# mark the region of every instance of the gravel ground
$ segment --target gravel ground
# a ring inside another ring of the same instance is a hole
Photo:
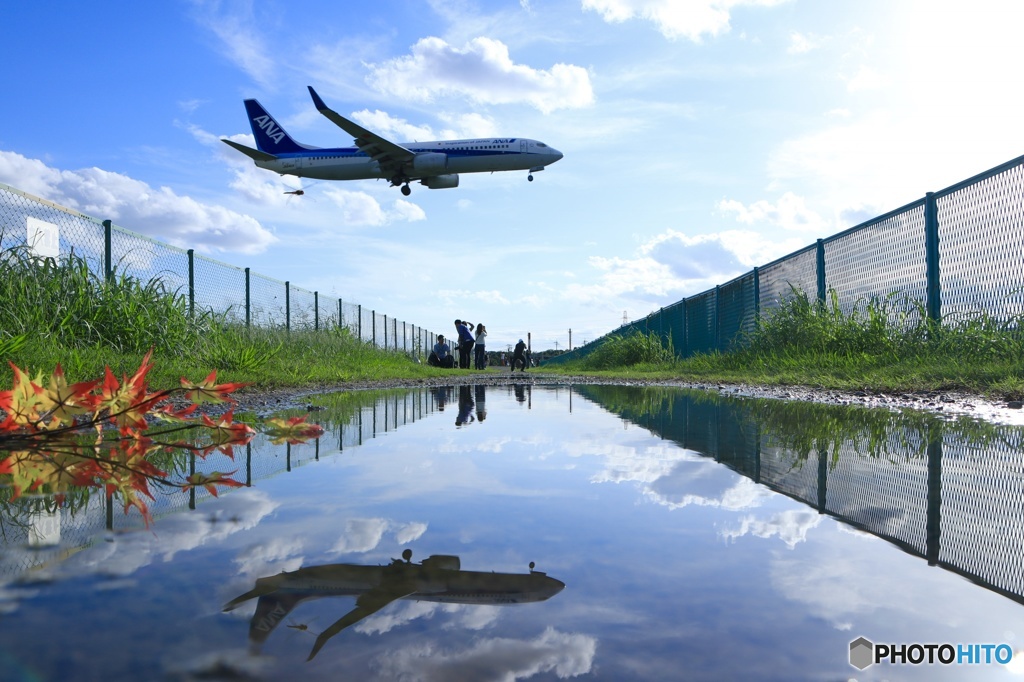
[[[561,385],[604,384],[642,386],[671,386],[716,391],[729,395],[781,399],[841,405],[855,405],[896,409],[913,409],[936,413],[952,418],[965,415],[998,423],[1024,425],[1024,412],[1020,401],[989,400],[978,395],[953,392],[931,392],[888,394],[865,391],[846,392],[806,387],[708,383],[662,380],[612,380],[589,377],[548,374],[538,371],[512,374],[493,369],[486,371],[452,371],[427,379],[343,383],[300,389],[278,389],[267,391],[243,389],[235,396],[239,404],[235,411],[251,412],[263,416],[288,408],[310,409],[309,396],[338,391],[470,384],[505,385],[524,382],[539,385]]]

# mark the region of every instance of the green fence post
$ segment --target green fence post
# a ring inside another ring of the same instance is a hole
[[[285,301],[286,323],[286,332],[290,332],[290,281],[285,281]]]
[[[684,298],[681,305],[682,311],[682,328],[683,332],[681,357],[685,358],[689,356],[688,320],[687,305],[688,298]]]
[[[720,350],[720,313],[719,309],[720,305],[720,285],[715,285],[715,302],[713,310],[714,312],[714,346],[715,350]]]
[[[375,309],[371,311],[372,313],[371,320],[372,318],[372,342],[374,347],[376,348],[376,315]]]
[[[760,318],[760,301],[759,278],[759,267],[753,267],[753,277],[754,321],[754,328],[755,332],[759,328]]]
[[[386,313],[383,317],[383,332],[384,330],[383,346],[384,350],[388,350],[388,319]]]
[[[187,252],[188,260],[188,277],[189,299],[189,313],[190,319],[194,317],[195,294],[194,271],[194,250],[189,248]]]
[[[924,213],[926,249],[926,269],[927,291],[926,307],[928,316],[931,321],[937,323],[941,322],[941,304],[938,219],[937,214],[937,202],[933,192],[927,192],[925,200]]]
[[[816,263],[817,285],[817,299],[820,305],[824,306],[826,298],[825,257],[824,250],[824,244],[822,239],[818,239],[816,249]]]
[[[251,324],[251,296],[250,273],[250,268],[246,267],[244,271],[245,273],[245,324],[247,329],[249,329]]]
[[[343,304],[342,299],[338,298],[338,327],[339,329],[343,328],[344,324],[343,315]]]
[[[314,290],[314,330],[315,332],[319,331],[319,311],[318,292]]]
[[[104,281],[109,283],[112,278],[112,224],[109,219],[102,222],[104,230]]]
[[[362,334],[362,308],[361,304],[357,304],[357,308],[358,320],[357,327],[358,339],[361,343],[363,339]]]

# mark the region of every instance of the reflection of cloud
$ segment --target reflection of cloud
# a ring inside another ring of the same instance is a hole
[[[499,618],[501,607],[485,605],[444,604],[414,601],[392,605],[383,611],[368,617],[355,626],[355,630],[368,635],[385,633],[418,619],[431,619],[437,614],[445,614],[451,617],[442,627],[446,629],[458,629],[481,630],[492,625]]]
[[[677,466],[673,472],[650,485],[645,495],[670,509],[679,509],[691,505],[717,507],[732,511],[757,507],[775,494],[749,479],[738,475],[724,467],[711,461]]]
[[[186,551],[211,543],[220,542],[237,532],[253,528],[279,505],[262,491],[251,488],[239,491],[211,502],[207,514],[176,514],[160,519],[154,533],[142,532],[113,536],[111,541],[95,545],[69,558],[59,567],[62,574],[80,576],[84,574],[124,577],[149,564],[156,558],[169,561],[179,552]]]
[[[727,539],[733,540],[748,534],[763,538],[778,537],[792,550],[797,544],[806,540],[808,531],[818,526],[822,517],[815,512],[804,510],[788,510],[771,516],[768,520],[764,521],[758,519],[752,515],[748,515],[741,519],[739,527],[723,530],[720,535]]]
[[[640,484],[645,497],[670,509],[679,509],[690,505],[711,506],[733,511],[758,507],[775,493],[706,457],[678,447],[661,445],[642,448],[628,446],[577,441],[566,446],[569,456],[598,456],[604,460],[604,468],[591,478],[594,483],[617,483],[632,482]]]
[[[344,534],[327,554],[358,553],[367,552],[375,548],[381,541],[385,533],[390,530],[395,532],[396,540],[400,545],[415,541],[425,533],[428,527],[426,523],[417,522],[405,523],[399,523],[383,518],[355,518],[346,521]]]
[[[496,680],[511,682],[545,673],[552,673],[559,678],[567,678],[590,673],[598,642],[595,637],[579,634],[563,633],[549,627],[537,638],[530,640],[495,638],[478,640],[468,649],[461,651],[443,651],[429,644],[390,651],[385,658],[380,659],[381,672],[385,678],[414,681],[483,680]]]
[[[296,570],[302,566],[303,558],[300,554],[303,548],[303,543],[301,539],[293,537],[289,538],[275,538],[265,540],[242,551],[234,560],[239,566],[239,574],[243,576],[258,578],[283,572]]]

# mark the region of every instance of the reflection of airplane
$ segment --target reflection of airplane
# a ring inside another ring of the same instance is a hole
[[[221,141],[253,159],[257,166],[282,174],[329,180],[388,179],[392,186],[401,186],[403,195],[410,195],[409,183],[417,180],[430,189],[458,187],[459,173],[529,170],[528,180],[533,181],[532,174],[561,159],[563,154],[539,141],[523,138],[473,139],[396,144],[343,117],[329,108],[313,89],[308,87],[317,110],[354,138],[354,147],[336,148],[318,148],[296,142],[254,98],[244,102],[258,149],[253,149],[227,139]]]
[[[564,589],[564,583],[532,569],[526,574],[462,571],[457,556],[433,555],[418,564],[410,562],[412,551],[403,551],[403,560],[395,560],[384,566],[337,564],[310,567],[258,579],[254,588],[227,603],[223,610],[228,611],[255,597],[259,598],[250,626],[249,639],[254,644],[261,645],[282,620],[302,601],[329,596],[357,596],[355,608],[321,633],[317,638],[308,660],[312,659],[329,639],[348,627],[399,599],[466,604],[508,604],[543,601]]]

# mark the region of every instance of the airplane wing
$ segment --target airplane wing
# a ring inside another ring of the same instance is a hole
[[[319,635],[311,651],[307,660],[312,660],[325,643],[344,629],[380,610],[392,602],[415,592],[415,583],[411,580],[402,580],[398,581],[385,581],[379,586],[359,596],[356,602],[356,607],[330,626]]]
[[[371,158],[379,163],[381,168],[389,175],[396,175],[400,173],[405,165],[413,160],[415,153],[378,135],[343,117],[329,108],[311,86],[307,86],[313,99],[316,109],[322,114],[352,136],[357,147]]]
[[[227,139],[222,138],[221,141],[244,154],[255,160],[268,161],[272,161],[278,159],[275,155],[256,150]]]

